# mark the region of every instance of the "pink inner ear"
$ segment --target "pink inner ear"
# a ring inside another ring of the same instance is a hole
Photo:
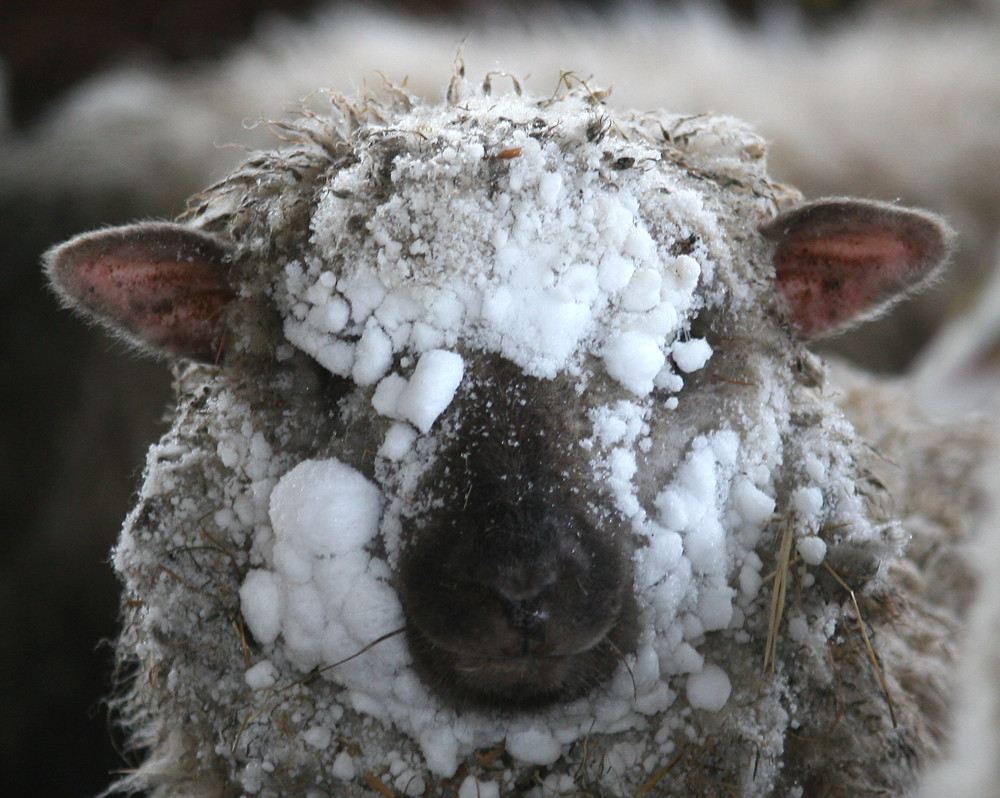
[[[776,286],[786,298],[790,317],[800,335],[807,338],[829,333],[876,312],[927,280],[947,254],[950,231],[935,217],[885,204],[853,200],[829,200],[811,204],[784,214],[761,229],[766,235],[779,241],[774,256]]]
[[[214,263],[194,257],[184,260],[145,260],[141,257],[151,253],[134,253],[137,257],[121,260],[123,253],[115,251],[78,264],[77,277],[86,287],[91,302],[109,316],[119,321],[125,329],[147,344],[170,354],[212,361],[218,356],[217,325],[223,310],[233,298],[233,292],[218,274]]]
[[[225,248],[221,242],[200,232],[178,225],[150,224],[100,231],[80,238],[58,248],[50,257],[49,272],[58,289],[74,303],[114,329],[122,332],[143,345],[171,355],[213,362],[219,355],[222,313],[235,296],[225,277]]]
[[[792,319],[803,336],[810,337],[841,325],[844,320],[852,319],[883,303],[907,284],[912,264],[920,255],[889,230],[869,230],[862,233],[846,233],[830,237],[789,242],[780,248],[775,257],[778,286],[792,307]]]

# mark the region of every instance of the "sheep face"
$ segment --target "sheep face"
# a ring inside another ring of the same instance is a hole
[[[905,766],[874,764],[866,740],[923,755],[914,725],[932,724],[918,698],[896,699],[910,726],[897,733],[885,718],[878,687],[860,664],[831,663],[845,573],[856,587],[879,583],[903,546],[863,443],[828,396],[823,367],[801,343],[867,315],[925,281],[946,256],[950,234],[936,217],[873,203],[837,199],[809,204],[767,179],[760,140],[730,118],[614,117],[585,91],[543,102],[472,92],[457,82],[445,106],[413,108],[403,95],[357,107],[336,99],[332,117],[309,116],[288,128],[290,147],[256,158],[196,199],[184,222],[143,224],[85,235],[48,254],[48,274],[67,301],[132,341],[174,359],[180,399],[172,430],[150,452],[143,489],[114,556],[126,586],[121,656],[141,669],[123,709],[138,741],[153,751],[133,783],[272,795],[317,788],[359,796],[367,785],[412,794],[452,794],[467,778],[507,794],[586,787],[596,794],[629,794],[654,778],[666,785],[709,773],[742,795],[850,782],[846,760],[873,783],[894,789],[908,778]],[[833,757],[795,753],[788,736],[827,727],[835,719],[852,743]],[[776,599],[793,560],[807,578],[792,632],[775,623]],[[870,704],[841,718],[831,695],[844,683]],[[669,772],[682,743],[701,751],[693,766]],[[502,759],[475,756],[503,743]]]

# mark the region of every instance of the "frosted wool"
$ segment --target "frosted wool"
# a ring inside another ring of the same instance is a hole
[[[505,743],[508,752],[515,757],[523,761],[541,765],[549,765],[555,762],[561,754],[562,747],[551,732],[534,727],[530,727],[526,729],[508,734]]]
[[[823,561],[826,555],[827,545],[821,538],[814,536],[808,536],[798,541],[797,548],[799,554],[807,565],[816,566],[820,565]]]
[[[681,371],[688,373],[696,371],[704,367],[711,355],[711,347],[705,339],[693,339],[692,340],[675,342],[671,348],[671,355],[674,362]]]
[[[263,643],[269,644],[274,642],[281,630],[281,609],[280,584],[271,571],[255,569],[248,573],[240,589],[241,605],[244,617],[254,636]]]
[[[273,664],[267,660],[263,660],[246,671],[245,680],[247,684],[251,689],[256,690],[265,689],[271,687],[275,684],[277,672]]]
[[[741,480],[734,486],[733,495],[735,507],[745,522],[749,525],[755,526],[763,524],[775,511],[775,501],[773,497],[769,496],[747,480]]]
[[[608,374],[638,396],[646,396],[653,388],[653,381],[665,362],[665,356],[654,338],[641,332],[629,330],[616,335],[607,342],[603,353]]]
[[[821,489],[815,486],[798,489],[794,494],[792,500],[792,504],[795,510],[805,518],[812,518],[817,516],[821,511],[823,504],[823,495]]]
[[[587,121],[582,114],[566,128],[568,141],[579,157],[554,142],[527,134],[524,106],[504,96],[487,99],[467,98],[489,121],[482,134],[463,139],[454,129],[451,111],[420,110],[403,125],[439,130],[441,139],[426,152],[401,152],[392,160],[393,196],[371,209],[353,199],[370,180],[369,165],[362,162],[342,170],[321,197],[311,222],[314,246],[345,265],[335,279],[317,260],[291,260],[277,300],[286,310],[285,333],[292,342],[336,374],[350,374],[362,385],[383,377],[389,365],[388,339],[394,354],[450,349],[457,342],[503,355],[529,375],[550,378],[576,368],[587,354],[601,357],[611,375],[638,396],[648,395],[665,363],[669,345],[684,331],[699,302],[694,296],[700,279],[715,268],[704,250],[677,257],[667,252],[650,228],[710,228],[716,223],[689,185],[675,184],[666,172],[624,171],[615,195],[601,189],[599,151],[586,151]],[[397,370],[381,379],[376,411],[411,422],[424,433],[433,421],[432,405],[408,406],[410,397],[401,394],[405,371]],[[652,221],[640,210],[645,196],[663,190],[673,195],[685,219],[661,216]],[[517,153],[503,160],[504,181],[495,194],[467,190],[492,179],[485,153]],[[629,147],[628,161],[657,162],[661,152],[638,141]],[[345,222],[365,218],[363,238]],[[350,320],[340,328],[342,305],[350,306]]]
[[[259,641],[272,643],[282,636],[289,656],[307,668],[322,661],[335,662],[357,653],[373,638],[399,624],[399,603],[388,585],[386,565],[372,558],[365,548],[378,533],[382,497],[378,488],[354,469],[336,459],[306,461],[293,468],[280,479],[270,495],[269,514],[273,532],[270,567],[250,570],[240,588],[241,607],[249,629]],[[384,648],[378,660],[390,672],[401,665],[391,646]],[[337,673],[350,684],[350,668]],[[364,667],[373,668],[370,660]]]
[[[500,798],[500,788],[497,782],[489,781],[481,781],[475,777],[469,775],[462,783],[459,789],[458,798]]]
[[[392,360],[392,343],[387,334],[377,325],[370,325],[365,331],[358,344],[351,373],[352,378],[357,384],[366,385],[373,383],[382,377],[390,367]]]
[[[371,401],[372,405],[377,412],[390,418],[410,422],[420,433],[427,433],[437,418],[450,404],[461,381],[464,370],[464,362],[459,354],[443,350],[433,350],[422,355],[409,379],[397,374],[390,374],[378,384]],[[391,435],[394,443],[390,443],[389,456],[398,449],[401,453],[392,459],[399,459],[404,449],[400,448],[403,444],[402,433],[397,431]]]
[[[788,236],[833,212],[878,243],[899,228],[879,219],[917,219],[946,237],[930,216],[866,202],[832,200],[800,208],[801,197],[766,177],[761,141],[733,119],[611,113],[584,90],[542,101],[473,89],[456,79],[447,103],[425,106],[399,94],[357,105],[335,97],[332,116],[306,115],[285,151],[263,156],[203,195],[188,224],[135,226],[95,237],[132,264],[137,250],[158,257],[180,246],[185,268],[153,270],[171,288],[191,266],[207,288],[187,310],[214,309],[181,339],[153,301],[143,316],[91,259],[94,237],[68,249],[79,304],[110,293],[125,331],[145,330],[149,345],[198,362],[178,369],[182,399],[170,437],[152,451],[143,492],[115,557],[130,596],[122,648],[151,672],[134,681],[133,714],[158,721],[135,739],[154,740],[163,728],[194,736],[176,749],[212,778],[274,797],[292,780],[355,798],[370,791],[372,773],[395,792],[436,794],[484,771],[481,751],[506,748],[503,769],[488,771],[502,796],[541,783],[631,795],[656,776],[658,789],[675,792],[702,775],[748,785],[743,798],[790,792],[807,778],[844,794],[893,794],[912,766],[904,751],[930,756],[934,741],[887,729],[870,671],[844,656],[843,595],[810,572],[819,563],[853,570],[863,599],[891,583],[908,534],[884,509],[891,503],[871,447],[845,419],[840,394],[791,327],[823,316],[776,276]],[[568,654],[556,646],[512,657],[511,592],[526,571],[526,588],[558,586],[551,605],[532,615],[560,640],[601,642]],[[774,562],[789,541],[801,541],[787,623],[774,630],[775,679],[762,677],[761,642],[769,637]],[[861,741],[852,747],[830,745],[819,760],[792,742],[815,725]],[[900,684],[898,707],[903,718],[944,728],[922,699]],[[906,629],[875,621],[885,656],[914,649]],[[939,685],[940,654],[905,665],[921,669],[907,685]],[[862,698],[841,711],[828,693],[834,682]],[[163,745],[135,783],[155,789]],[[877,762],[864,759],[873,739],[898,746]],[[535,688],[542,706],[526,712],[513,705]],[[683,767],[670,766],[684,749],[699,753]],[[956,476],[921,483],[949,491]]]

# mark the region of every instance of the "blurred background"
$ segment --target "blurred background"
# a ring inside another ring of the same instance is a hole
[[[44,285],[38,263],[44,249],[82,230],[147,217],[171,217],[183,211],[185,198],[236,164],[243,150],[225,145],[268,146],[267,131],[244,122],[283,113],[310,90],[324,86],[353,91],[380,71],[419,94],[440,98],[462,41],[471,78],[498,66],[529,77],[531,90],[550,94],[562,67],[613,85],[612,103],[674,110],[731,112],[758,124],[773,144],[772,171],[813,195],[852,193],[931,207],[952,217],[965,242],[951,282],[899,314],[831,343],[833,351],[889,374],[905,370],[937,328],[971,301],[991,264],[1000,208],[1000,66],[996,0],[716,0],[709,2],[483,2],[448,0],[386,4],[263,0],[177,0],[143,4],[130,0],[6,0],[0,13],[0,392],[0,747],[0,784],[16,795],[88,796],[99,793],[128,761],[119,754],[104,700],[112,689],[118,587],[107,558],[139,480],[145,449],[164,429],[171,391],[166,366],[137,356],[62,310]]]

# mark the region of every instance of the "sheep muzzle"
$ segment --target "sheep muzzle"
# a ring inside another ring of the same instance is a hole
[[[495,361],[486,379],[473,380],[457,403],[452,441],[418,491],[418,501],[431,509],[412,519],[398,569],[398,590],[408,622],[408,641],[418,672],[430,688],[457,705],[514,709],[534,708],[587,695],[610,677],[623,654],[635,648],[636,613],[630,547],[623,523],[597,489],[585,463],[569,460],[567,447],[580,438],[558,385],[513,373],[506,361]]]

